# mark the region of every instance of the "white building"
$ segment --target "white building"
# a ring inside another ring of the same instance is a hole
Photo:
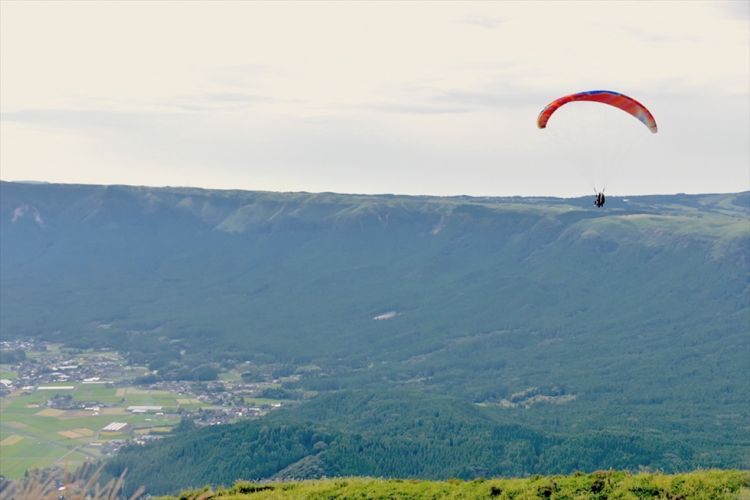
[[[147,406],[131,406],[127,407],[127,410],[133,413],[140,413],[157,412],[162,410],[163,406],[151,406],[145,405]]]
[[[112,422],[103,428],[102,431],[113,432],[120,432],[126,429],[128,425],[127,423],[119,422]]]

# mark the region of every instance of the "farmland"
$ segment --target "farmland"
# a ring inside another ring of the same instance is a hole
[[[196,425],[212,425],[261,416],[271,409],[283,405],[281,400],[258,396],[266,389],[278,388],[279,384],[273,380],[244,383],[236,368],[221,373],[220,380],[208,383],[179,381],[138,384],[137,379],[150,373],[147,368],[130,364],[116,352],[107,350],[75,349],[52,343],[2,342],[3,357],[14,362],[0,365],[0,475],[11,478],[21,477],[27,470],[55,466],[73,470],[83,462],[114,454],[125,444],[150,442],[168,434],[184,419]]]
[[[42,468],[53,464],[69,468],[73,468],[87,460],[98,458],[112,446],[136,435],[149,435],[152,429],[157,428],[162,432],[179,422],[177,395],[164,391],[147,391],[128,387],[120,388],[82,384],[74,384],[74,390],[43,390],[23,391],[2,399],[0,406],[2,417],[0,424],[0,474],[10,477],[20,477],[27,469]],[[45,405],[52,397],[70,395],[77,401],[96,401],[109,406],[93,407],[99,410],[49,408]],[[153,414],[128,412],[127,407],[140,405],[164,406],[170,412],[163,412],[159,415]],[[101,429],[113,422],[128,423],[127,429],[120,432],[106,432]]]

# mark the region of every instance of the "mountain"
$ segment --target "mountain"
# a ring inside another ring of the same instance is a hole
[[[267,425],[305,426],[334,436],[323,454],[309,452],[292,430],[289,437],[307,452],[280,460],[272,475],[305,457],[319,457],[318,468],[331,472],[392,475],[389,470],[438,478],[462,473],[451,465],[450,450],[434,444],[452,428],[481,429],[480,436],[504,427],[526,444],[513,448],[522,472],[568,472],[576,468],[575,451],[551,462],[545,458],[556,445],[583,451],[580,468],[652,465],[671,471],[703,466],[749,466],[750,336],[750,193],[609,197],[605,209],[592,207],[591,199],[432,197],[217,191],[196,189],[5,183],[0,183],[0,326],[4,337],[35,337],[71,345],[112,347],[168,377],[184,377],[184,367],[226,367],[240,361],[280,364],[301,376],[285,388],[319,392],[315,400],[268,419]],[[357,448],[342,444],[362,439],[403,449],[413,432],[413,406],[430,407],[460,406],[462,413],[436,410],[420,445],[439,464],[432,469],[408,468],[406,459],[343,467]],[[471,465],[510,453],[502,431],[478,448]],[[624,444],[650,450],[619,455],[601,451]],[[383,400],[390,401],[385,418],[376,418]],[[472,432],[456,431],[462,440]]]
[[[345,391],[323,395],[298,409],[276,412],[266,419],[206,428],[178,435],[156,443],[124,449],[106,464],[107,479],[128,472],[127,494],[146,484],[148,492],[155,494],[175,494],[181,488],[231,484],[237,480],[293,480],[308,478],[359,476],[434,479],[492,477],[514,477],[540,473],[549,474],[603,469],[692,470],[699,463],[706,466],[743,466],[737,458],[746,442],[720,448],[713,442],[712,456],[701,456],[708,448],[674,441],[663,433],[648,430],[638,433],[614,429],[582,432],[562,432],[531,428],[522,416],[511,417],[450,398],[416,391],[391,390]]]

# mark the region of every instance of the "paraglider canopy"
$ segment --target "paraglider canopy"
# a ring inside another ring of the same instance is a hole
[[[539,115],[537,121],[538,128],[546,128],[548,120],[557,109],[570,102],[581,101],[599,102],[605,104],[618,108],[630,114],[639,120],[650,129],[652,133],[657,133],[657,126],[654,117],[648,109],[636,100],[623,94],[612,91],[604,90],[592,90],[564,96],[553,101],[545,107]]]

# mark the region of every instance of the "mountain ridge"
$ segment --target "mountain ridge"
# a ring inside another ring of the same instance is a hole
[[[590,458],[587,467],[607,468],[609,462],[632,468],[651,462],[678,469],[707,466],[748,466],[750,382],[746,379],[750,321],[750,193],[609,197],[604,210],[593,207],[590,199],[425,197],[252,192],[162,188],[15,184],[0,184],[0,300],[4,306],[0,324],[4,337],[32,337],[73,346],[117,348],[134,364],[147,365],[156,379],[185,379],[205,367],[217,372],[239,366],[274,365],[298,378],[282,384],[281,390],[318,396],[284,413],[289,422],[313,422],[317,432],[328,428],[348,444],[326,450],[328,470],[367,475],[367,464],[346,465],[358,435],[370,446],[391,442],[394,450],[425,452],[436,478],[451,473],[450,446],[430,448],[426,443],[441,441],[453,421],[458,434],[469,442],[474,429],[522,423],[519,432],[539,436],[534,447],[497,440],[497,450],[513,450],[527,468],[513,473],[545,472],[538,452],[556,450],[558,472],[574,470],[576,453]],[[414,443],[393,438],[403,432],[413,433],[413,405],[472,407],[468,414],[435,410],[446,419]],[[407,469],[408,460],[389,462],[386,455],[375,470],[385,475]],[[624,456],[616,449],[620,441],[634,445]],[[482,456],[479,445],[466,460],[475,463]],[[340,397],[338,414],[329,410]],[[273,417],[269,426],[287,425]]]

